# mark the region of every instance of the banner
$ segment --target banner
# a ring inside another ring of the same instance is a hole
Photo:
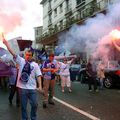
[[[12,70],[11,72],[11,67],[6,64],[5,63],[0,61],[0,77],[3,76],[8,76],[13,75]]]

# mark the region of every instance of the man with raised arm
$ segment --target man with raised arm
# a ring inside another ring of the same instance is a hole
[[[10,48],[9,44],[5,38],[4,37],[3,35],[3,42],[6,46],[9,51],[13,56],[13,57],[15,60],[18,65],[19,63],[19,69],[17,81],[17,86],[19,90],[21,106],[22,120],[28,120],[27,109],[27,104],[28,100],[29,100],[31,107],[30,119],[32,120],[36,120],[37,118],[36,119],[37,105],[37,90],[40,91],[42,90],[41,83],[41,75],[42,75],[40,70],[38,64],[33,61],[32,60],[33,52],[31,50],[27,50],[26,49],[25,54],[24,58],[23,58],[18,55],[16,55],[14,51]],[[37,82],[38,84],[38,89],[37,86]]]

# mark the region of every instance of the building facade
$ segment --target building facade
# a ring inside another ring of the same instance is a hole
[[[40,49],[44,46],[43,45],[39,43],[38,42],[41,37],[42,37],[43,27],[44,26],[39,26],[34,28],[35,34],[35,41],[33,43],[33,48]]]
[[[94,17],[96,14],[101,12],[104,13],[106,12],[106,9],[109,4],[113,4],[116,0],[42,0],[41,4],[43,5],[43,27],[41,35],[37,39],[37,43],[41,44],[47,47],[53,48],[57,45],[58,39],[58,35],[63,32],[65,32],[71,28],[71,27],[74,23],[79,24],[83,24],[84,21],[90,17]]]

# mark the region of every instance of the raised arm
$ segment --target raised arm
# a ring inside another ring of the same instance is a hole
[[[116,40],[112,40],[112,42],[115,47],[119,52],[120,50],[120,46],[117,45],[115,41]]]
[[[3,33],[2,35],[3,43],[4,43],[8,50],[13,56],[14,58],[16,56],[15,52],[12,50],[7,40],[5,39]]]

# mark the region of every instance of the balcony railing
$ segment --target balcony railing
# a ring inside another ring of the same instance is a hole
[[[85,5],[85,2],[87,1],[83,0],[82,2],[77,2],[77,4],[76,8],[80,8],[78,7]]]
[[[58,24],[59,22],[57,24],[58,26],[55,27],[53,26],[52,30],[49,30],[49,32],[44,33],[41,37],[40,39],[43,40],[47,37],[49,37],[55,34],[68,28],[72,25],[72,24],[77,23],[86,19],[89,17],[90,17],[96,14],[97,13],[102,11],[106,9],[106,8],[109,4],[113,3],[112,1],[114,0],[108,0],[106,3],[106,0],[101,0],[101,1],[96,3],[95,1],[94,3],[94,0],[93,1],[80,7],[78,13],[78,14],[73,17],[72,17],[68,20],[64,19],[63,25],[62,27],[59,23],[59,25]],[[68,11],[72,10],[70,9],[70,7]],[[67,13],[67,8],[66,11]]]

